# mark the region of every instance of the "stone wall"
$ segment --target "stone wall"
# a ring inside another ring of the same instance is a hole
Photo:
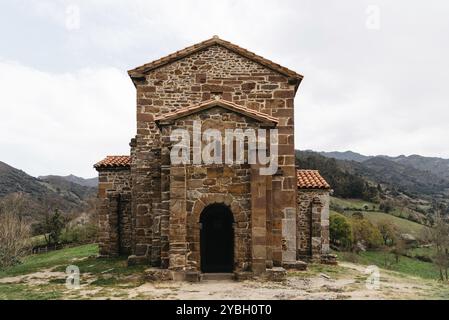
[[[168,249],[168,224],[171,218],[168,209],[169,202],[166,200],[172,192],[166,188],[171,182],[170,168],[161,159],[161,133],[153,117],[172,111],[215,97],[219,97],[278,118],[279,122],[279,162],[282,174],[274,176],[268,200],[273,209],[266,228],[271,230],[269,245],[266,252],[268,259],[275,266],[281,266],[283,257],[282,244],[282,221],[286,207],[295,209],[296,199],[296,178],[294,148],[294,130],[293,101],[296,83],[290,83],[287,77],[239,55],[219,45],[215,45],[155,70],[141,78],[133,78],[137,91],[137,132],[131,168],[133,221],[135,229],[134,254],[150,256],[153,265],[161,265],[165,267],[169,264]],[[176,202],[182,208],[186,208],[190,202]],[[179,251],[188,250],[180,246]]]
[[[236,272],[244,272],[252,270],[254,263],[260,263],[265,269],[266,261],[270,259],[265,251],[258,262],[254,261],[261,249],[272,245],[263,237],[263,243],[259,243],[264,235],[271,232],[266,225],[268,206],[265,192],[262,200],[258,199],[257,203],[262,209],[263,217],[258,219],[256,223],[263,222],[262,230],[255,229],[252,218],[257,216],[255,206],[252,202],[253,195],[261,193],[251,189],[258,186],[254,179],[259,173],[247,163],[227,165],[220,164],[200,165],[170,165],[170,152],[172,144],[170,137],[171,131],[179,128],[186,129],[192,137],[193,131],[193,121],[199,121],[202,125],[202,132],[211,128],[220,130],[224,139],[226,129],[258,129],[260,126],[258,122],[219,107],[215,107],[178,120],[172,124],[163,126],[161,139],[162,143],[161,153],[162,163],[162,202],[161,207],[165,209],[161,217],[154,216],[156,221],[161,221],[161,236],[164,240],[161,244],[162,264],[176,271],[200,271],[201,260],[200,253],[200,215],[209,204],[225,204],[232,212],[234,219],[234,268]],[[263,176],[263,188],[272,190],[265,185],[271,185],[271,177]],[[168,228],[170,244],[166,238]],[[225,153],[223,149],[222,160],[224,162]],[[245,145],[245,156],[249,150]],[[256,253],[251,251],[256,246]],[[153,250],[160,251],[153,246]],[[158,237],[157,231],[153,234]],[[192,154],[189,159],[194,159]]]
[[[130,168],[109,168],[107,169],[98,169],[99,173],[98,199],[99,231],[99,239],[100,255],[108,256],[127,255],[131,254],[132,239],[131,202]]]
[[[297,243],[298,259],[319,261],[322,254],[329,254],[329,190],[315,189],[310,190],[304,189],[298,189],[297,208]]]

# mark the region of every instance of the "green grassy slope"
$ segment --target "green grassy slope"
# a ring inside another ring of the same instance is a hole
[[[439,273],[437,267],[432,263],[420,261],[419,260],[401,256],[397,264],[394,257],[392,254],[379,251],[366,251],[368,252],[363,252],[357,255],[352,253],[344,252],[339,252],[337,253],[339,260],[352,262],[367,265],[373,265],[390,270],[423,278],[436,280],[439,279]]]
[[[392,223],[401,233],[408,233],[418,238],[422,237],[423,230],[427,227],[420,224],[397,216],[395,212],[391,214],[387,214],[383,212],[378,211],[379,209],[378,204],[376,204],[358,199],[343,199],[331,197],[331,203],[338,206],[342,208],[349,208],[355,210],[347,210],[343,213],[347,216],[351,216],[356,210],[362,212],[365,217],[372,222],[376,224],[381,221],[388,221]],[[363,211],[364,206],[368,206],[369,210],[371,210],[374,208],[375,211]]]

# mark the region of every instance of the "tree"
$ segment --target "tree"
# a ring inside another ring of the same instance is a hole
[[[371,222],[364,218],[358,218],[352,220],[353,239],[353,243],[357,245],[359,243],[363,244],[370,248],[377,248],[381,246],[383,241],[382,242],[382,237],[379,231],[376,226],[371,223]]]
[[[382,201],[380,204],[379,209],[384,212],[387,213],[391,212],[394,209],[393,204],[390,200],[386,200],[388,201]]]
[[[386,246],[390,246],[394,245],[398,238],[397,235],[397,231],[395,227],[390,221],[386,220],[382,220],[377,224],[377,228],[378,228],[383,240],[383,244]]]
[[[58,209],[56,209],[53,214],[46,214],[43,221],[39,222],[35,228],[35,231],[44,235],[47,245],[55,244],[59,244],[61,234],[67,222],[65,220]]]
[[[0,268],[8,267],[20,263],[20,260],[27,252],[29,241],[30,230],[29,226],[22,217],[21,205],[24,203],[22,197],[17,195],[12,197],[4,198],[0,200]]]
[[[330,235],[330,239],[331,243],[335,245],[344,249],[347,249],[351,247],[353,238],[352,233],[351,225],[348,219],[341,214],[331,213],[330,218],[330,223],[329,227]]]
[[[398,237],[395,242],[393,247],[391,251],[392,254],[394,255],[396,263],[399,263],[400,257],[405,254],[407,248],[406,245],[405,240],[399,237]]]
[[[24,219],[27,213],[32,210],[32,201],[28,196],[20,192],[12,193],[7,195],[1,199],[0,204],[0,213],[10,213],[14,215],[20,219]]]
[[[449,226],[446,222],[441,216],[439,210],[437,210],[435,215],[434,222],[434,226],[430,228],[426,228],[424,236],[427,241],[434,245],[436,252],[434,259],[434,262],[439,269],[440,277],[441,281],[448,280],[449,256],[448,252],[449,250]]]

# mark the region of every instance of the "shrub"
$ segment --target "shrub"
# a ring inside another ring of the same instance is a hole
[[[45,238],[47,245],[57,244],[60,243],[60,239],[62,232],[64,228],[67,223],[66,218],[63,217],[60,212],[56,209],[53,214],[46,213],[45,218],[34,226],[34,232],[39,234],[43,234]]]
[[[352,231],[350,222],[347,218],[340,214],[335,213],[331,213],[330,218],[330,223],[329,227],[330,235],[330,239],[331,243],[343,249],[347,249],[351,247],[353,239]]]
[[[398,232],[395,227],[390,221],[386,220],[383,220],[378,222],[377,227],[382,237],[384,245],[386,246],[390,246],[394,245],[398,238]]]
[[[78,225],[68,228],[62,233],[61,238],[61,242],[66,243],[84,243],[92,241],[93,242],[96,240],[98,229],[97,225],[92,223],[82,225]]]
[[[363,213],[361,212],[355,212],[352,214],[352,218],[359,219],[363,219],[364,217]]]
[[[353,240],[354,244],[361,243],[370,248],[378,248],[382,245],[383,241],[381,234],[379,230],[376,226],[366,219],[357,218],[352,220]]]
[[[2,268],[12,266],[19,263],[21,258],[27,253],[30,230],[29,225],[27,224],[15,214],[10,212],[0,213],[0,267]]]

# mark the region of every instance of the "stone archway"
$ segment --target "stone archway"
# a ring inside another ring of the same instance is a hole
[[[245,268],[251,260],[249,254],[250,232],[248,218],[248,213],[242,210],[240,203],[232,195],[226,194],[206,194],[196,200],[191,210],[188,214],[187,233],[187,238],[189,250],[187,257],[187,270],[201,271],[202,260],[201,253],[201,220],[202,214],[208,207],[216,205],[225,206],[229,211],[232,216],[233,225],[233,268],[234,272]]]
[[[222,204],[214,204],[206,207],[201,214],[200,221],[201,225],[200,230],[200,245],[201,267],[201,271],[205,273],[216,273],[233,272],[234,266],[234,234],[233,225],[234,221],[232,213],[228,207]]]

